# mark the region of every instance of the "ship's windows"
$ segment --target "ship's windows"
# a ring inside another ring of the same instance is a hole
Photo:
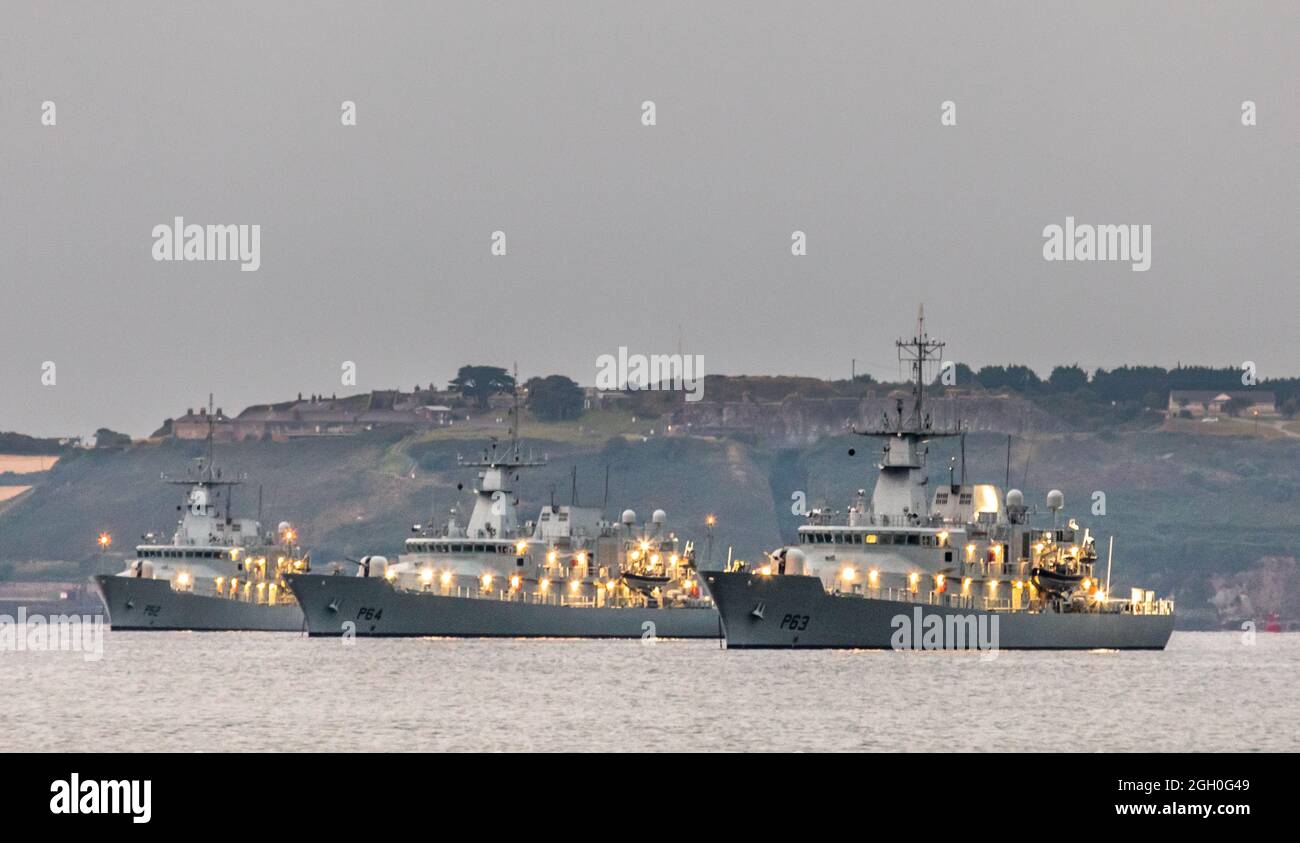
[[[952,560],[953,554],[951,550],[945,552],[944,557],[944,562],[951,562]]]
[[[970,505],[973,501],[972,493],[966,492],[962,492],[959,497],[959,505]]]
[[[937,492],[935,500],[936,504],[947,504],[949,496],[947,492]]]
[[[910,545],[920,545],[920,535],[916,534],[908,534],[907,539],[907,543]]]
[[[879,537],[875,534],[867,534],[865,537],[865,544],[875,544],[879,542]]]
[[[928,534],[922,534],[921,538],[921,542],[922,546],[932,546],[934,542],[934,537]]]

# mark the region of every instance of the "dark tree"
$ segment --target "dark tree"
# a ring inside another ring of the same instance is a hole
[[[1231,417],[1237,417],[1248,408],[1252,406],[1252,402],[1246,399],[1239,397],[1233,397],[1222,405],[1223,410]]]
[[[95,434],[95,447],[99,449],[108,448],[124,448],[129,447],[131,443],[131,439],[129,435],[116,432],[106,428],[99,428]]]
[[[986,388],[992,390],[1007,388],[1023,393],[1039,391],[1042,382],[1035,372],[1027,366],[1019,365],[1008,366],[986,366],[981,368],[977,375],[978,381]]]
[[[582,415],[584,408],[585,396],[578,384],[569,378],[561,375],[553,375],[543,378],[532,378],[525,383],[525,388],[528,394],[526,406],[537,419],[544,421],[566,421],[576,419]]]
[[[450,388],[459,391],[462,396],[473,399],[479,410],[485,410],[489,407],[488,399],[495,394],[512,391],[515,387],[515,380],[504,368],[491,366],[467,365],[460,368],[456,377],[450,383]]]
[[[1057,393],[1066,392],[1072,392],[1085,387],[1088,383],[1088,377],[1086,372],[1077,365],[1059,366],[1055,367],[1049,376],[1048,383],[1052,391]]]

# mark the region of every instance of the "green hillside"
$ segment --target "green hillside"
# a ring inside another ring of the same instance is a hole
[[[1115,533],[1117,588],[1133,577],[1179,596],[1186,605],[1205,603],[1210,575],[1240,571],[1264,556],[1300,554],[1300,526],[1294,508],[1300,497],[1300,440],[1193,435],[1164,432],[1130,432],[1119,434],[1068,434],[1014,443],[1011,480],[1038,508],[1050,487],[1065,491],[1068,513],[1103,537]],[[521,508],[527,518],[553,497],[562,504],[571,500],[571,471],[577,467],[579,503],[602,503],[606,465],[609,469],[608,515],[632,507],[644,520],[654,508],[665,508],[674,529],[703,546],[704,515],[717,515],[715,557],[724,558],[729,545],[748,559],[792,537],[800,519],[790,511],[794,492],[803,492],[810,507],[824,503],[843,510],[856,489],[872,487],[878,442],[846,435],[800,449],[775,449],[739,440],[615,436],[608,439],[570,436],[525,441],[548,465],[525,473],[519,485]],[[377,432],[362,436],[222,445],[217,452],[220,465],[249,476],[234,500],[238,514],[255,515],[260,485],[266,523],[294,521],[318,563],[365,553],[395,554],[414,523],[441,522],[458,503],[467,514],[475,471],[457,466],[457,454],[474,457],[484,444],[481,439],[455,440],[444,435],[408,438]],[[108,451],[77,450],[64,457],[35,488],[0,510],[0,578],[68,577],[117,566],[142,532],[171,529],[183,489],[159,482],[161,472],[178,472],[203,450],[200,443],[167,441]],[[1007,469],[1005,436],[971,434],[966,451],[968,479],[1002,484]],[[931,482],[945,482],[949,456],[959,453],[953,440],[932,443]],[[113,555],[101,558],[93,543],[101,530],[114,536]],[[1105,493],[1106,515],[1092,515],[1093,492]]]

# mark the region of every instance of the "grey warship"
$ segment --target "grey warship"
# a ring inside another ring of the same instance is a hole
[[[181,509],[183,514],[169,541],[159,541],[149,533],[123,571],[114,575],[97,575],[92,580],[106,610],[111,630],[302,631],[304,616],[284,581],[286,573],[310,570],[310,559],[298,542],[297,529],[282,521],[273,532],[264,533],[259,520],[231,517],[231,492],[244,478],[226,477],[213,461],[211,424],[206,454],[180,476],[163,476],[164,483],[188,487]]]
[[[571,638],[719,638],[720,626],[711,601],[701,591],[690,543],[684,545],[668,527],[666,513],[656,509],[648,523],[640,524],[634,511],[624,511],[617,524],[606,521],[600,508],[550,504],[542,508],[535,522],[519,522],[514,484],[522,471],[542,464],[522,452],[513,421],[508,443],[493,442],[477,460],[461,460],[461,466],[480,468],[473,509],[467,523],[461,526],[454,509],[446,525],[432,530],[416,525],[417,536],[406,539],[403,552],[394,563],[379,555],[358,559],[356,575],[292,574],[287,581],[302,608],[310,636],[548,637]]]
[[[873,428],[854,432],[884,439],[878,477],[869,504],[861,490],[843,520],[824,510],[814,510],[798,531],[798,546],[777,549],[760,565],[739,564],[701,574],[720,614],[727,649],[763,648],[962,649],[1118,649],[1157,650],[1165,648],[1174,626],[1174,602],[1156,598],[1152,591],[1133,587],[1122,600],[1109,594],[1110,570],[1101,579],[1093,535],[1071,519],[1062,524],[1063,495],[1054,489],[1046,496],[1053,523],[1037,527],[1020,491],[953,478],[930,491],[925,465],[929,441],[963,435],[960,425],[940,428],[924,410],[925,364],[938,360],[943,344],[926,335],[922,311],[914,339],[897,342],[900,358],[912,366],[911,407],[899,401],[896,413]]]

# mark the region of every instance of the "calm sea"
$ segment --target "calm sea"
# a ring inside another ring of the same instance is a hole
[[[1248,646],[1239,633],[1176,633],[1164,653],[1002,653],[992,662],[970,652],[722,652],[716,643],[411,639],[342,641],[263,633],[107,633],[101,661],[86,661],[79,653],[0,652],[0,750],[206,751],[239,750],[1289,750],[1300,750],[1300,634],[1261,634]]]

